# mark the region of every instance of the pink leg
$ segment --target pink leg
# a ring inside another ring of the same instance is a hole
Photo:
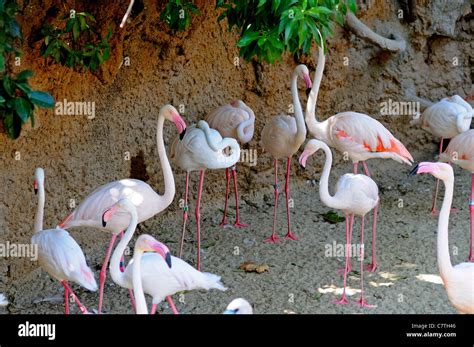
[[[110,241],[109,244],[105,259],[101,269],[99,278],[100,282],[99,289],[99,299],[98,314],[100,314],[102,309],[103,299],[103,295],[105,282],[107,270],[107,268],[110,258],[115,241],[117,237],[117,234],[113,233]]]
[[[72,290],[69,286],[67,281],[61,281],[64,287],[69,293],[71,295],[78,306],[80,310],[83,314],[87,314],[88,312],[86,308],[79,300]]]
[[[289,205],[289,179],[290,175],[291,161],[292,157],[287,158],[287,170],[285,180],[285,191],[286,201],[287,221],[288,232],[285,236],[285,239],[296,240],[300,239],[299,238],[295,236],[291,230],[291,221]]]
[[[264,240],[264,242],[269,243],[276,243],[280,241],[280,239],[276,234],[275,230],[276,226],[276,221],[278,202],[278,197],[279,193],[278,186],[278,161],[276,158],[274,162],[275,170],[275,174],[274,193],[275,197],[274,206],[274,215],[273,222],[272,235]]]
[[[150,314],[152,314],[152,315],[156,313],[157,305],[158,304],[152,304],[152,306]]]
[[[204,175],[205,171],[203,169],[200,173],[199,186],[198,190],[198,194],[195,213],[197,226],[197,246],[198,250],[197,259],[197,270],[200,271],[200,263],[201,265],[200,258],[201,243],[200,232],[200,206],[202,194]]]
[[[237,178],[237,174],[235,166],[232,168],[233,178],[233,183],[235,195],[236,211],[236,220],[234,224],[235,227],[238,228],[243,228],[248,227],[248,225],[240,222],[239,213],[239,200],[238,193]]]
[[[352,228],[352,222],[354,217],[355,216],[346,214],[346,243],[345,254],[346,262],[345,260],[344,282],[344,287],[341,299],[333,302],[335,304],[347,304],[348,302],[346,295],[347,278],[347,274],[349,271],[349,263],[350,265],[349,256],[350,244]]]
[[[364,256],[365,252],[364,237],[364,220],[365,219],[361,218],[361,251],[360,258],[361,256],[360,263],[360,276],[361,290],[361,294],[360,299],[356,302],[359,306],[364,307],[372,307],[365,301],[364,296],[364,279],[363,275],[364,269]]]
[[[473,248],[474,230],[474,173],[471,174],[472,178],[471,194],[470,207],[470,239],[469,248],[470,246],[469,255],[469,260],[470,262],[474,262],[474,252]]]
[[[227,225],[226,219],[226,215],[228,204],[228,198],[230,186],[230,169],[228,168],[226,168],[226,183],[225,202],[223,216],[222,220],[219,225],[219,226],[224,227]]]
[[[346,215],[346,223],[347,223],[349,219],[349,227],[348,229],[346,224],[346,248],[350,249],[351,245],[352,229],[354,224],[354,215]],[[352,271],[352,266],[350,257],[349,256],[349,261],[347,265],[345,267],[338,270],[338,273],[342,274],[349,273]],[[350,231],[351,233],[349,233],[349,229]]]
[[[69,293],[67,287],[64,287],[64,296],[65,310],[65,314],[68,315],[70,314],[69,303]]]
[[[174,314],[179,314],[179,312],[178,312],[172,299],[171,296],[167,296],[166,298]]]
[[[179,257],[181,258],[182,257],[184,241],[185,234],[186,228],[186,223],[188,219],[188,196],[189,176],[189,172],[186,172],[185,187],[185,194],[183,212],[183,220],[182,235],[180,245]]]
[[[437,178],[433,200],[431,209],[431,213],[434,217],[435,216],[438,214],[437,206],[436,208],[437,203],[437,199],[439,187],[440,180],[438,179]],[[443,149],[443,144],[444,140],[445,139],[441,138],[439,152],[439,154],[441,154]]]
[[[372,263],[368,264],[366,268],[369,272],[375,272],[377,268],[376,255],[376,231],[378,212],[378,207],[377,205],[374,209],[373,213],[373,217],[372,238]],[[371,177],[369,170],[365,161],[362,162],[364,170],[366,176]],[[364,217],[361,218],[364,219]]]
[[[358,164],[360,163],[356,162],[354,163],[353,164],[353,173],[356,174],[358,173]]]

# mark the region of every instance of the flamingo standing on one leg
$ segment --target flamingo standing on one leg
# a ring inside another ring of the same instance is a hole
[[[452,167],[445,163],[438,163],[422,162],[412,170],[412,174],[417,174],[428,173],[443,181],[445,186],[445,195],[439,215],[437,234],[437,255],[439,271],[445,287],[449,300],[458,311],[459,313],[470,314],[474,314],[474,263],[461,263],[453,267],[450,259],[448,233],[449,220],[454,188],[454,175]]]
[[[305,167],[307,159],[309,156],[321,149],[325,152],[326,159],[321,177],[319,193],[321,201],[328,207],[344,211],[346,215],[346,259],[344,275],[344,288],[342,298],[335,303],[342,304],[347,304],[346,292],[347,276],[349,268],[349,252],[352,236],[352,231],[354,216],[361,216],[361,261],[360,265],[361,277],[361,295],[358,304],[361,306],[369,306],[364,298],[363,273],[364,269],[363,265],[364,259],[364,216],[372,210],[376,210],[379,203],[379,197],[377,184],[369,177],[365,175],[355,174],[345,174],[338,180],[335,195],[331,196],[329,192],[328,183],[332,162],[332,153],[330,149],[324,142],[312,139],[308,142],[299,160],[301,166]]]
[[[218,131],[222,137],[230,137],[235,139],[242,145],[251,141],[254,133],[255,115],[253,111],[241,100],[233,100],[230,104],[224,105],[211,112],[206,119],[210,127]],[[235,164],[231,169],[226,168],[226,192],[223,218],[220,225],[224,227],[227,225],[226,218],[230,180],[230,170],[232,170],[233,182],[236,206],[236,220],[234,226],[238,228],[249,226],[240,222],[239,209],[239,202],[237,184],[237,175]]]
[[[246,300],[242,298],[238,298],[231,301],[224,312],[224,314],[253,314],[253,309],[249,302]]]
[[[470,231],[469,254],[469,261],[474,263],[474,246],[473,242],[474,238],[474,128],[458,135],[451,140],[445,152],[440,155],[440,160],[453,163],[470,172],[471,172],[472,181],[471,186],[471,194],[469,202],[470,216]]]
[[[91,291],[97,291],[97,285],[93,273],[86,263],[85,257],[80,247],[77,243],[69,234],[66,230],[60,228],[43,230],[43,218],[45,201],[44,178],[44,170],[38,167],[35,172],[35,193],[38,193],[38,207],[35,218],[34,229],[35,233],[31,239],[32,244],[37,245],[38,251],[38,261],[41,267],[52,277],[60,281],[64,288],[64,293],[65,313],[69,315],[69,295],[71,295],[78,306],[82,313],[88,313],[86,307],[81,303],[68,284],[69,280],[75,282],[87,289]]]
[[[291,229],[291,225],[289,205],[289,181],[291,161],[292,157],[299,149],[306,137],[306,128],[302,110],[298,95],[297,78],[300,77],[305,81],[307,88],[311,88],[311,81],[308,69],[305,65],[298,65],[293,72],[291,80],[291,88],[295,117],[284,115],[280,115],[272,118],[265,125],[262,131],[262,147],[274,157],[275,177],[274,192],[275,196],[273,226],[272,231],[272,235],[264,241],[270,243],[275,243],[280,240],[276,234],[276,221],[279,191],[278,188],[278,159],[287,157],[285,184],[286,205],[288,230],[285,239],[298,240]]]
[[[187,128],[184,136],[180,136],[175,139],[171,146],[170,155],[171,160],[186,172],[186,182],[182,233],[179,256],[182,255],[186,226],[188,207],[187,203],[188,199],[188,193],[189,175],[191,171],[200,171],[200,175],[195,214],[197,226],[197,246],[198,250],[197,257],[197,269],[200,270],[200,207],[204,178],[205,169],[219,169],[232,167],[237,163],[240,157],[240,148],[237,141],[232,138],[222,138],[218,131],[210,128],[206,121],[202,120],[198,122],[197,126],[193,125]],[[229,155],[226,151],[227,147],[232,151]]]
[[[318,62],[314,79],[314,83],[308,98],[305,120],[311,135],[337,150],[350,158],[353,163],[353,173],[357,175],[359,162],[362,162],[365,174],[370,177],[370,173],[365,162],[366,160],[375,158],[384,159],[392,159],[400,163],[411,165],[413,159],[411,155],[402,143],[391,134],[381,123],[365,114],[354,112],[342,112],[332,116],[320,123],[316,118],[316,104],[325,64],[324,45],[323,39],[320,34],[322,46],[318,48]],[[376,234],[377,212],[374,208],[372,244],[372,263],[366,268],[371,272],[375,271],[377,267],[376,256]]]
[[[410,123],[413,124],[420,124],[423,129],[441,139],[440,144],[439,154],[443,153],[443,147],[444,139],[450,139],[469,130],[473,115],[473,110],[470,104],[457,95],[450,97],[444,98],[440,101],[429,106],[421,115],[416,115]],[[436,215],[437,211],[436,205],[439,186],[439,181],[437,179],[431,211],[432,215]]]
[[[102,307],[104,286],[107,266],[117,235],[122,232],[130,224],[130,218],[127,214],[119,215],[105,227],[102,226],[102,212],[114,203],[123,198],[127,198],[137,207],[138,221],[143,222],[164,210],[172,203],[175,193],[175,183],[172,170],[167,157],[163,137],[163,128],[165,120],[174,122],[180,134],[184,132],[186,124],[174,107],[170,105],[165,105],[160,109],[157,127],[157,141],[158,153],[164,178],[165,193],[160,196],[151,186],[142,181],[134,179],[124,179],[112,182],[99,187],[83,200],[79,206],[58,226],[62,228],[69,228],[81,226],[92,227],[110,232],[112,236],[100,274],[99,305],[98,310],[100,314]]]

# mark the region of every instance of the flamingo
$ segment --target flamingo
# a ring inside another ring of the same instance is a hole
[[[314,139],[308,142],[299,160],[300,164],[304,169],[306,162],[309,156],[321,149],[325,152],[326,159],[321,177],[319,193],[321,201],[328,207],[341,210],[346,214],[346,259],[344,275],[344,288],[342,298],[335,303],[340,304],[347,304],[346,292],[347,276],[349,269],[349,252],[351,241],[354,216],[361,216],[361,253],[360,268],[361,276],[360,280],[361,284],[361,294],[360,298],[357,302],[361,307],[370,306],[364,298],[363,273],[364,269],[363,265],[364,259],[364,216],[372,210],[377,209],[379,202],[379,196],[377,184],[367,175],[355,174],[345,174],[337,182],[335,195],[331,197],[328,187],[328,182],[333,159],[331,149],[322,141]]]
[[[419,174],[428,173],[443,181],[445,186],[445,195],[439,215],[437,234],[437,248],[438,268],[448,296],[449,300],[459,313],[470,314],[474,314],[474,263],[467,262],[452,266],[449,251],[448,230],[450,211],[452,203],[454,186],[454,175],[452,167],[448,164],[444,163],[440,163],[422,162],[412,170],[412,174]]]
[[[108,183],[99,187],[83,200],[80,204],[58,227],[69,228],[82,226],[89,227],[111,232],[112,236],[107,250],[105,259],[100,273],[99,302],[98,313],[101,314],[104,287],[106,276],[107,266],[117,235],[123,232],[130,222],[130,217],[126,214],[119,215],[105,227],[102,226],[102,212],[114,203],[123,198],[127,198],[137,207],[138,221],[142,222],[165,210],[172,203],[175,193],[175,183],[172,170],[167,157],[163,137],[163,128],[165,119],[174,122],[180,134],[184,132],[186,124],[174,107],[170,105],[165,105],[160,109],[157,127],[157,141],[158,153],[164,178],[165,191],[163,195],[159,195],[151,186],[142,181],[134,179],[124,179]],[[133,296],[131,296],[133,305]]]
[[[124,27],[129,16],[133,7],[135,0],[131,0],[128,7],[126,12],[121,22],[120,27],[121,28],[123,28]]]
[[[458,135],[451,140],[445,152],[440,155],[440,160],[453,163],[470,172],[472,180],[471,187],[471,196],[469,201],[470,215],[470,231],[469,254],[469,261],[474,263],[474,252],[473,248],[474,230],[474,128]]]
[[[97,291],[97,286],[93,272],[88,266],[81,248],[66,230],[60,228],[43,230],[43,219],[45,199],[44,180],[44,171],[41,167],[35,170],[35,193],[38,193],[38,207],[35,218],[34,227],[34,234],[31,239],[32,243],[37,246],[38,252],[38,261],[41,267],[52,277],[60,282],[64,288],[64,293],[65,313],[69,315],[69,295],[71,295],[78,306],[82,313],[88,313],[86,307],[81,303],[68,284],[69,281],[75,282],[87,289],[91,291]]]
[[[211,129],[206,121],[200,120],[197,125],[193,125],[187,128],[185,134],[175,138],[171,146],[170,153],[171,160],[186,172],[186,176],[182,235],[181,239],[179,257],[182,255],[186,224],[188,217],[188,194],[189,176],[191,171],[200,171],[198,194],[196,205],[195,214],[197,226],[197,242],[198,246],[197,261],[197,269],[200,270],[201,263],[200,258],[200,207],[205,169],[219,169],[232,167],[237,163],[240,157],[240,148],[238,142],[232,138],[222,138],[218,131]],[[230,148],[231,152],[228,156],[227,148]]]
[[[253,314],[253,309],[249,302],[246,300],[242,298],[239,298],[235,299],[229,304],[224,312],[224,314]]]
[[[287,158],[285,184],[287,222],[288,230],[285,239],[298,240],[291,229],[291,224],[289,206],[289,181],[291,160],[293,155],[297,152],[304,141],[306,137],[306,129],[301,106],[298,95],[297,78],[300,77],[305,81],[307,88],[311,88],[312,83],[309,74],[308,68],[304,65],[298,65],[294,70],[291,79],[291,89],[295,114],[295,118],[284,114],[272,118],[265,125],[262,131],[262,142],[263,148],[271,154],[274,159],[275,180],[274,187],[274,211],[272,235],[264,240],[266,243],[278,243],[280,239],[275,232],[279,190],[278,189],[278,160],[281,158]]]
[[[221,106],[210,113],[206,120],[210,127],[218,131],[222,137],[230,137],[235,139],[242,145],[251,141],[254,133],[255,115],[253,111],[241,100],[234,100],[229,104]],[[243,228],[249,225],[240,222],[239,213],[239,202],[237,184],[237,175],[235,164],[231,169],[226,168],[226,187],[225,202],[223,216],[220,226],[224,227],[227,225],[226,220],[226,215],[228,204],[228,199],[230,179],[230,170],[232,170],[233,182],[236,206],[236,219],[234,226],[238,228]]]
[[[105,224],[112,221],[114,216],[119,216],[124,213],[128,214],[131,220],[122,239],[117,246],[111,258],[110,267],[111,276],[115,283],[126,289],[135,289],[137,280],[142,283],[143,290],[136,290],[135,293],[143,297],[145,292],[153,296],[153,305],[151,313],[155,313],[157,305],[166,297],[174,313],[178,313],[170,296],[179,292],[200,289],[212,289],[227,290],[220,281],[220,277],[216,275],[207,273],[201,273],[179,258],[171,256],[167,247],[159,243],[148,235],[142,237],[137,240],[139,251],[129,263],[124,272],[120,271],[120,258],[134,234],[137,224],[137,210],[133,203],[126,199],[122,199],[103,212],[103,220]],[[155,253],[148,253],[143,255],[143,244],[147,242],[161,249],[160,255]],[[143,299],[139,298],[141,312],[143,312]],[[138,268],[138,274],[134,273]],[[137,302],[137,313],[139,307]]]
[[[452,96],[444,98],[440,101],[429,106],[421,115],[417,114],[409,124],[421,124],[421,128],[441,139],[440,144],[439,154],[443,153],[443,144],[445,139],[450,139],[469,130],[474,112],[470,104],[457,94]],[[431,211],[432,215],[437,215],[437,210],[436,206],[439,187],[439,180],[437,180],[433,197],[433,201]]]
[[[413,163],[413,158],[403,144],[393,136],[391,132],[387,129],[378,121],[365,114],[354,112],[342,112],[332,116],[321,122],[317,121],[315,112],[317,99],[325,65],[324,43],[320,33],[321,47],[318,48],[318,59],[317,68],[315,72],[314,83],[308,98],[305,120],[309,131],[314,138],[321,140],[331,147],[342,153],[353,161],[353,173],[357,175],[359,162],[361,162],[366,175],[370,177],[370,173],[365,161],[372,158],[387,159],[391,159],[409,165]],[[372,234],[372,263],[368,265],[367,269],[372,272],[376,270],[377,266],[376,257],[376,234]],[[374,209],[373,225],[375,226],[377,222],[377,209]]]

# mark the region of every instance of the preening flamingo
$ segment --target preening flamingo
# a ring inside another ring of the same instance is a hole
[[[246,300],[242,298],[239,298],[235,299],[229,304],[224,312],[224,314],[253,314],[253,309],[249,302]]]
[[[450,139],[460,134],[469,130],[473,115],[473,109],[470,104],[458,95],[444,98],[440,101],[429,106],[421,115],[417,114],[409,124],[420,124],[423,129],[441,139],[440,144],[439,154],[443,153],[443,147],[444,139]],[[434,216],[437,212],[436,204],[439,186],[439,181],[437,179],[431,211]]]
[[[470,231],[469,254],[469,261],[474,263],[474,251],[473,247],[474,233],[474,128],[458,135],[451,140],[445,152],[440,155],[440,160],[453,163],[470,172],[472,181],[471,186],[471,194],[469,202],[470,216]]]
[[[254,133],[255,115],[253,111],[241,100],[234,100],[229,104],[221,106],[210,113],[206,119],[210,127],[218,131],[222,137],[230,137],[236,139],[240,145],[242,145],[251,141]],[[224,210],[223,214],[223,218],[220,224],[222,227],[226,226],[226,214],[228,205],[228,201],[230,178],[230,170],[232,170],[233,182],[235,195],[236,211],[236,219],[234,226],[238,228],[249,226],[240,222],[239,207],[236,166],[235,165],[230,169],[226,167],[226,189]]]
[[[324,42],[320,34],[321,42],[321,47],[318,47],[318,61],[314,79],[314,83],[308,98],[307,107],[305,116],[306,124],[311,135],[317,139],[321,140],[327,144],[351,159],[353,163],[353,173],[357,175],[359,162],[362,162],[365,174],[370,177],[370,173],[365,162],[366,160],[375,158],[384,159],[392,159],[400,163],[411,165],[413,159],[411,155],[402,143],[397,139],[378,121],[365,114],[354,112],[342,112],[332,116],[324,121],[319,122],[316,117],[316,104],[325,64],[324,46]],[[377,265],[374,257],[374,262],[368,266],[368,271],[376,271]],[[373,223],[376,224],[377,217],[374,209],[374,214]],[[375,255],[375,240],[374,238],[372,246]]]
[[[232,167],[237,163],[240,157],[240,148],[238,142],[232,138],[222,138],[218,131],[210,128],[206,121],[200,120],[197,125],[189,126],[186,130],[184,136],[176,137],[171,146],[170,155],[171,160],[186,172],[186,176],[182,234],[180,246],[179,256],[182,256],[183,245],[188,215],[188,197],[189,175],[191,171],[200,171],[198,194],[196,205],[195,214],[197,226],[197,269],[200,270],[200,207],[204,178],[205,169],[220,169]],[[230,153],[225,149],[230,148]]]
[[[311,88],[311,81],[308,69],[305,65],[298,65],[294,70],[291,79],[291,90],[295,117],[284,115],[273,117],[266,123],[262,131],[261,140],[263,148],[271,154],[274,159],[275,180],[274,187],[274,213],[272,235],[264,240],[265,242],[276,243],[281,239],[276,235],[276,224],[279,192],[278,185],[278,160],[281,158],[287,158],[285,184],[285,188],[287,219],[287,224],[288,230],[285,239],[298,240],[291,229],[291,223],[289,205],[289,181],[291,161],[292,157],[299,149],[306,137],[306,128],[302,110],[298,94],[297,79],[299,76],[306,82],[306,88]]]
[[[474,263],[461,263],[453,267],[450,259],[448,233],[449,220],[454,188],[454,175],[452,167],[445,163],[438,163],[422,162],[412,170],[412,174],[417,174],[428,173],[443,181],[445,186],[445,194],[439,216],[437,234],[437,255],[440,274],[450,301],[459,313],[474,314]]]
[[[78,306],[82,313],[88,313],[86,307],[81,303],[68,284],[69,281],[75,282],[87,289],[91,291],[97,291],[97,286],[93,272],[88,266],[84,255],[81,248],[66,230],[60,228],[43,230],[43,221],[45,198],[44,180],[45,178],[43,168],[37,168],[35,172],[35,191],[38,195],[38,206],[35,218],[34,227],[34,234],[31,240],[33,245],[37,245],[38,251],[38,263],[49,275],[60,282],[64,288],[64,293],[65,313],[69,315],[69,295],[71,295]]]
[[[360,257],[361,285],[361,296],[357,303],[361,306],[369,306],[364,298],[363,274],[364,268],[363,264],[364,260],[364,216],[372,210],[376,210],[379,203],[379,197],[377,184],[367,175],[355,174],[345,174],[337,182],[335,195],[331,196],[329,192],[328,182],[332,164],[332,153],[329,147],[322,141],[313,139],[308,142],[299,160],[301,166],[305,168],[307,159],[309,156],[321,149],[325,152],[326,158],[319,186],[319,193],[321,201],[328,207],[341,210],[346,214],[346,259],[344,275],[344,288],[342,298],[335,303],[344,304],[348,303],[346,295],[347,274],[349,270],[349,253],[352,236],[352,229],[355,216],[361,216],[361,253]],[[373,234],[375,234],[375,223],[373,229]]]
[[[175,193],[175,183],[172,170],[167,156],[163,138],[163,128],[165,120],[173,121],[181,135],[186,128],[186,124],[174,107],[170,105],[165,105],[160,109],[157,127],[157,141],[158,153],[164,178],[165,193],[160,196],[151,186],[142,181],[134,179],[124,179],[112,182],[99,187],[83,200],[80,204],[59,226],[63,228],[69,228],[83,226],[104,230],[112,233],[112,235],[100,274],[100,287],[98,312],[100,313],[102,308],[104,284],[105,284],[107,266],[117,235],[125,230],[130,223],[130,216],[125,213],[119,215],[104,228],[102,224],[102,214],[104,210],[122,198],[127,198],[137,207],[138,221],[140,223],[165,210],[172,203]]]

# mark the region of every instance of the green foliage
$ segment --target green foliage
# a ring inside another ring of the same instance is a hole
[[[337,212],[331,211],[330,211],[325,214],[322,214],[322,216],[325,222],[327,222],[331,224],[335,224],[337,223],[344,222],[345,221],[345,217],[342,217],[337,214]]]
[[[22,125],[30,119],[32,125],[34,128],[34,114],[35,106],[46,108],[50,108],[54,107],[54,100],[52,96],[45,92],[32,90],[27,80],[35,74],[29,70],[25,70],[14,76],[4,75],[0,87],[0,119],[2,119],[6,132],[9,138],[14,139],[18,138],[21,132]]]
[[[182,31],[186,29],[189,25],[191,21],[192,14],[198,14],[199,10],[193,2],[186,0],[170,0],[160,16],[160,19],[166,22],[169,27],[173,30],[178,31]]]
[[[227,17],[230,31],[234,26],[240,31],[240,39],[237,44],[240,49],[240,55],[248,61],[255,57],[260,61],[265,61],[273,64],[276,60],[281,61],[282,56],[286,50],[292,54],[309,53],[313,40],[320,46],[319,30],[324,40],[333,34],[333,23],[344,24],[344,17],[348,10],[356,12],[356,0],[216,0],[216,6],[225,9],[218,18],[219,21]]]
[[[0,0],[0,72],[5,71],[6,59],[6,55],[9,53],[14,53],[17,57],[20,53],[19,50],[13,46],[16,40],[22,38],[21,30],[15,16],[18,9],[18,6],[14,0]]]
[[[44,41],[41,47],[41,54],[45,57],[51,57],[58,63],[70,67],[80,66],[86,70],[96,71],[100,65],[110,58],[110,47],[109,40],[112,34],[111,26],[106,36],[103,38],[93,25],[96,21],[94,17],[90,14],[85,12],[76,12],[72,11],[70,15],[62,18],[64,23],[64,28],[56,28],[49,24],[45,25],[42,30]]]

